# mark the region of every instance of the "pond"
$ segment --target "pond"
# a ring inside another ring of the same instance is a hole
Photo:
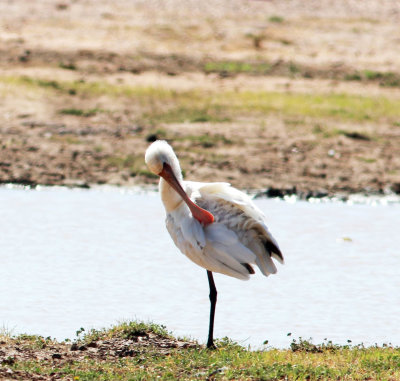
[[[193,264],[175,247],[164,226],[164,211],[158,193],[115,188],[81,189],[54,188],[22,189],[3,186],[0,190],[1,205],[0,236],[0,330],[54,337],[60,340],[74,339],[78,328],[104,328],[125,320],[137,319],[163,324],[176,335],[194,338],[204,343],[208,332],[209,303],[206,271]],[[218,291],[215,330],[215,337],[227,336],[243,345],[259,348],[266,339],[272,347],[287,347],[295,337],[312,338],[314,342],[321,342],[326,338],[336,343],[363,343],[367,345],[389,343],[400,346],[400,230],[400,203],[379,199],[372,202],[306,202],[293,200],[257,199],[256,203],[267,216],[269,228],[279,243],[286,260],[285,266],[278,265],[278,274],[265,278],[258,271],[248,283],[217,274],[215,279]]]

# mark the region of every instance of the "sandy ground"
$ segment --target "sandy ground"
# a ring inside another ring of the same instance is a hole
[[[146,170],[143,159],[145,149],[153,138],[167,138],[176,149],[187,178],[206,181],[222,180],[244,189],[270,189],[270,194],[292,192],[304,195],[361,192],[400,192],[400,110],[363,118],[308,114],[302,110],[291,111],[285,106],[272,110],[244,109],[215,106],[227,93],[250,92],[329,97],[333,96],[372,97],[379,103],[400,101],[400,5],[392,1],[285,1],[162,1],[44,1],[9,1],[0,2],[0,183],[9,183],[87,186],[94,184],[139,185],[157,182]],[[189,109],[198,116],[175,115]]]

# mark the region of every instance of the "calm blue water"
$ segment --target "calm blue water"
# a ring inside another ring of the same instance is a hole
[[[177,335],[191,337],[205,343],[208,327],[209,305],[206,272],[192,263],[175,248],[164,226],[164,211],[157,193],[110,189],[74,190],[59,188],[37,190],[9,189],[2,187],[0,193],[0,330],[49,336],[59,339],[74,338],[78,328],[102,328],[129,319],[150,320],[165,325]],[[400,204],[364,204],[287,202],[261,198],[255,201],[268,217],[270,229],[278,241],[286,259],[286,264],[279,267],[277,275],[266,278],[257,273],[250,281],[245,282],[215,274],[218,292],[215,337],[229,336],[243,344],[259,348],[266,339],[273,347],[287,347],[293,338],[301,337],[321,342],[325,337],[341,344],[351,339],[353,343],[377,344],[390,343],[400,346]]]

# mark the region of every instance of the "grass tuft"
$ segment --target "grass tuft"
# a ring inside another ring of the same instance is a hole
[[[99,340],[104,340],[114,338],[131,339],[140,336],[144,336],[152,333],[160,337],[172,337],[164,325],[160,325],[152,322],[147,323],[140,321],[132,321],[128,322],[123,322],[108,329],[104,329],[100,330],[92,329],[87,332],[82,328],[77,332],[78,341],[85,343],[87,343]]]
[[[282,23],[284,22],[284,18],[282,16],[272,15],[274,16],[270,16],[268,20],[273,23]]]
[[[271,69],[271,65],[268,63],[255,63],[235,61],[214,61],[208,62],[204,65],[204,71],[207,73],[233,74],[245,73],[250,74],[267,74]],[[250,35],[248,36],[256,40],[256,36]],[[254,42],[255,46],[261,42]]]
[[[58,112],[61,114],[66,115],[70,115],[84,117],[90,117],[95,115],[100,112],[102,112],[102,110],[98,108],[95,108],[87,110],[80,109],[74,108],[65,108],[67,109],[62,109]]]
[[[163,112],[149,114],[145,114],[145,117],[155,123],[204,123],[211,122],[218,123],[229,122],[230,118],[226,116],[224,110],[220,107],[216,105],[198,105],[195,103],[191,105],[182,105]]]
[[[77,68],[75,64],[73,63],[68,63],[60,62],[59,65],[60,68],[68,70],[73,70],[73,71],[77,70]]]
[[[349,74],[345,74],[344,79],[351,81],[363,81],[378,82],[380,86],[385,87],[400,87],[400,74],[392,72],[383,72],[372,70],[365,70],[363,71],[356,71]]]

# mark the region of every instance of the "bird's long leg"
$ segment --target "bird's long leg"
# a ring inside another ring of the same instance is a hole
[[[215,310],[217,298],[217,292],[214,281],[212,272],[208,270],[207,269],[207,274],[209,283],[210,293],[209,295],[211,307],[210,305],[210,312],[209,331],[207,344],[207,348],[213,349],[216,348],[213,339],[214,322]]]

